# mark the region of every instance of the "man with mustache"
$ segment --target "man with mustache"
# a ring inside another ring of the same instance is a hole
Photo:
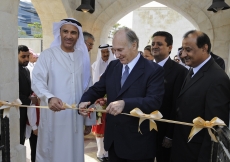
[[[93,80],[93,84],[98,81],[100,77],[104,72],[106,68],[110,62],[110,61],[115,60],[114,56],[109,45],[110,44],[103,44],[98,47],[98,52],[96,61],[92,64],[92,70]]]
[[[191,30],[184,35],[182,43],[182,53],[181,58],[184,59],[186,65],[192,67],[189,71],[181,90],[179,95],[177,99],[176,110],[176,120],[178,121],[192,123],[194,118],[200,117],[206,121],[211,121],[215,117],[217,117],[224,121],[227,126],[229,122],[230,85],[230,81],[228,76],[214,60],[210,55],[211,45],[209,37],[204,33],[200,31],[195,30]],[[210,162],[211,156],[212,141],[207,129],[203,129],[199,132],[188,142],[188,138],[192,127],[176,124],[174,127],[174,132],[172,150],[172,162]]]
[[[165,31],[159,31],[154,33],[152,37],[152,41],[151,50],[152,54],[154,57],[154,62],[163,67],[165,72],[164,75],[164,81],[165,91],[163,101],[161,106],[160,111],[165,119],[174,119],[176,100],[179,94],[182,85],[188,71],[185,67],[171,60],[170,56],[173,45],[173,38],[171,34]],[[157,138],[157,154],[156,156],[157,162],[169,162],[171,153],[173,130],[173,124],[162,122],[157,122],[158,129]]]
[[[29,57],[30,53],[28,47],[24,45],[19,45],[18,48],[18,54],[19,72],[19,97],[23,105],[30,105],[32,100],[32,104],[36,104],[37,102],[37,98],[35,97],[31,97],[32,93],[31,86],[30,73],[27,67],[26,66],[28,65],[29,61]],[[20,108],[20,144],[24,145],[25,140],[25,136],[27,117],[27,108]]]

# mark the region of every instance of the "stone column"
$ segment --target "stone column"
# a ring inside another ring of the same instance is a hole
[[[0,0],[0,20],[1,24],[0,29],[0,99],[2,100],[13,101],[19,97],[18,90],[19,92],[18,83],[18,52],[17,48],[18,32],[18,10],[19,0]],[[10,143],[11,162],[26,162],[26,151],[25,146],[19,145],[19,111],[15,108],[11,108],[10,113]]]

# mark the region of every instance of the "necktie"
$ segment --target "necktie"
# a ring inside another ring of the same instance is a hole
[[[129,74],[129,68],[127,64],[125,67],[125,70],[122,76],[121,81],[121,87],[122,87]]]
[[[192,68],[190,68],[189,72],[186,79],[186,83],[185,83],[184,87],[188,84],[192,77],[192,76],[194,73]]]

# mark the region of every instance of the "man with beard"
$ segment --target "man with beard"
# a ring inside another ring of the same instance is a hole
[[[18,48],[18,54],[19,72],[19,97],[23,105],[30,105],[30,104],[32,100],[32,104],[36,104],[37,102],[37,98],[35,97],[31,97],[32,92],[31,87],[30,73],[27,67],[26,66],[28,65],[29,61],[29,55],[30,55],[28,47],[24,45],[19,45]],[[27,118],[27,108],[20,108],[20,144],[24,145],[25,139],[25,133]]]
[[[100,45],[98,48],[97,60],[92,64],[92,70],[93,80],[93,84],[98,81],[100,77],[104,72],[106,68],[110,62],[110,61],[115,60],[115,59],[112,52],[110,47],[109,44],[103,44],[105,45]]]

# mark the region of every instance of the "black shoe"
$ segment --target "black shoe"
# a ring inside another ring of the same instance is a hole
[[[104,158],[97,157],[97,159],[101,162],[106,162],[105,158],[103,157]]]
[[[105,161],[108,162],[109,162],[109,158],[108,157],[104,157]]]

